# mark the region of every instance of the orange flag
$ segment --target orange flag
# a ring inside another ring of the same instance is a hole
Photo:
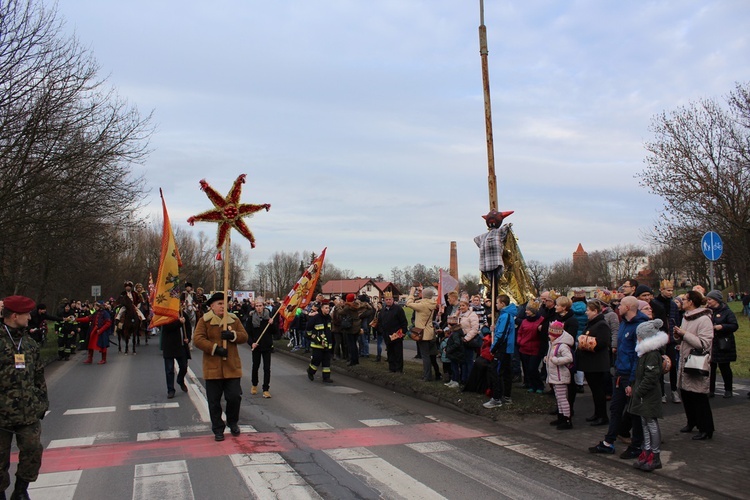
[[[151,328],[170,323],[179,318],[180,309],[179,270],[182,264],[176,244],[162,191],[160,188],[160,195],[163,207],[163,229],[160,262],[153,300],[153,309],[154,315],[149,326]]]
[[[305,308],[311,300],[315,291],[316,285],[320,277],[327,248],[327,246],[303,274],[283,301],[279,312],[284,321],[283,329],[287,330],[295,315],[297,308]]]

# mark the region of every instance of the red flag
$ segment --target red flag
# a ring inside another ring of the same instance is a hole
[[[289,325],[294,318],[297,308],[305,308],[311,301],[322,270],[324,260],[327,247],[325,247],[320,256],[315,259],[284,299],[279,312],[283,319],[283,330],[288,329]]]
[[[159,270],[154,294],[153,307],[154,315],[149,326],[151,328],[170,323],[179,318],[180,309],[179,290],[179,268],[182,264],[175,240],[166,206],[161,189],[160,190],[163,208],[163,230]]]

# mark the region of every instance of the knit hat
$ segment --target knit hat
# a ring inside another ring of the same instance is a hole
[[[717,290],[712,290],[705,297],[713,299],[718,302],[723,302],[723,295],[721,291]]]
[[[355,294],[351,293],[350,293],[346,295],[346,302],[354,302],[356,298]]]
[[[549,326],[548,332],[549,336],[556,339],[560,337],[564,332],[564,324],[559,321],[553,321]]]
[[[644,322],[637,326],[636,333],[638,340],[641,340],[649,338],[659,333],[659,329],[663,324],[662,320],[657,318],[653,320]]]
[[[637,299],[641,294],[646,293],[653,294],[653,291],[649,286],[645,285],[639,285],[636,289],[634,295]]]

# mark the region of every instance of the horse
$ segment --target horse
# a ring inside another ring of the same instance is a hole
[[[136,340],[140,327],[141,320],[132,302],[122,296],[117,300],[121,306],[122,316],[116,322],[116,331],[118,338],[118,352],[122,352],[122,344],[124,339],[125,345],[125,354],[128,355],[128,344],[132,337],[132,346],[133,354],[136,355]]]

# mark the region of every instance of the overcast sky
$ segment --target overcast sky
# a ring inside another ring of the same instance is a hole
[[[460,274],[478,274],[478,252],[472,238],[486,230],[481,215],[488,211],[487,159],[478,35],[479,0],[270,0],[160,1],[58,0],[58,11],[70,32],[92,51],[112,86],[145,115],[152,111],[156,128],[151,144],[153,152],[137,173],[144,173],[149,185],[148,213],[160,214],[158,187],[163,188],[173,224],[186,226],[186,218],[212,207],[198,185],[202,178],[225,194],[238,174],[247,173],[242,202],[272,204],[272,209],[247,220],[258,242],[250,253],[252,265],[264,261],[276,251],[316,251],[328,246],[328,260],[359,275],[390,274],[390,268],[418,264],[448,266],[450,240],[458,241]],[[642,241],[642,233],[652,225],[662,203],[639,186],[635,175],[642,170],[652,117],[703,97],[721,97],[750,78],[750,2],[677,0],[638,2],[485,0],[485,22],[487,26],[499,210],[516,210],[510,218],[525,258],[549,263],[570,257],[580,241],[588,252]],[[198,223],[195,228],[214,236],[215,224]],[[234,232],[233,242],[249,250],[249,243]]]

